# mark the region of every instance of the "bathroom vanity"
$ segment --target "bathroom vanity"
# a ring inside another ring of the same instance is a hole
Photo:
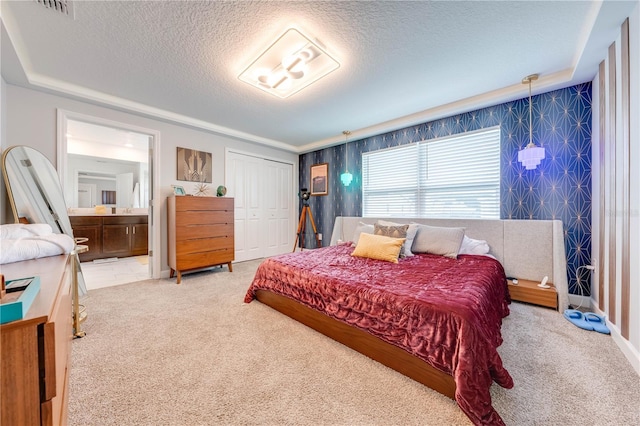
[[[70,215],[71,225],[75,238],[88,238],[85,243],[89,247],[88,251],[79,255],[81,262],[90,261],[97,259],[143,255],[148,254],[148,216],[132,214],[111,214],[101,215],[94,214],[90,215]]]

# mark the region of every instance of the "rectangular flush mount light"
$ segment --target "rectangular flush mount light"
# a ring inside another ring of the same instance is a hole
[[[281,98],[286,98],[294,94],[338,68],[340,64],[321,47],[295,29],[289,29],[272,44],[238,76],[240,80],[271,94]]]

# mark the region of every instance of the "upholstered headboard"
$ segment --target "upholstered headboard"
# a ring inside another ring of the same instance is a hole
[[[562,222],[558,220],[494,220],[472,219],[421,219],[399,218],[380,218],[384,220],[402,223],[414,222],[433,226],[448,227],[464,227],[466,236],[476,239],[486,240],[491,248],[490,253],[502,263],[507,276],[537,281],[541,280],[547,275],[558,291],[559,310],[563,311],[569,307],[566,257]],[[338,240],[347,241],[352,240],[356,228],[360,222],[374,224],[378,218],[346,217],[338,216],[335,222],[331,239],[331,245],[337,244]]]

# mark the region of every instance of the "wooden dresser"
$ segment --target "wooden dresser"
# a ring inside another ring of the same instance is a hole
[[[68,384],[72,335],[72,261],[70,255],[60,255],[33,260],[0,265],[0,272],[4,275],[6,280],[35,276],[40,276],[41,287],[31,306],[23,319],[0,325],[1,350],[0,393],[0,425],[67,425],[68,401]]]
[[[181,274],[186,271],[219,265],[226,264],[231,272],[234,258],[234,198],[216,197],[174,196],[168,197],[168,263],[171,269],[170,276],[177,272],[177,283],[181,283]]]

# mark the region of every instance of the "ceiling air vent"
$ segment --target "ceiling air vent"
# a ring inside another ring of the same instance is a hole
[[[61,13],[73,19],[75,19],[74,13],[73,4],[71,0],[34,0],[38,3],[48,8]]]

